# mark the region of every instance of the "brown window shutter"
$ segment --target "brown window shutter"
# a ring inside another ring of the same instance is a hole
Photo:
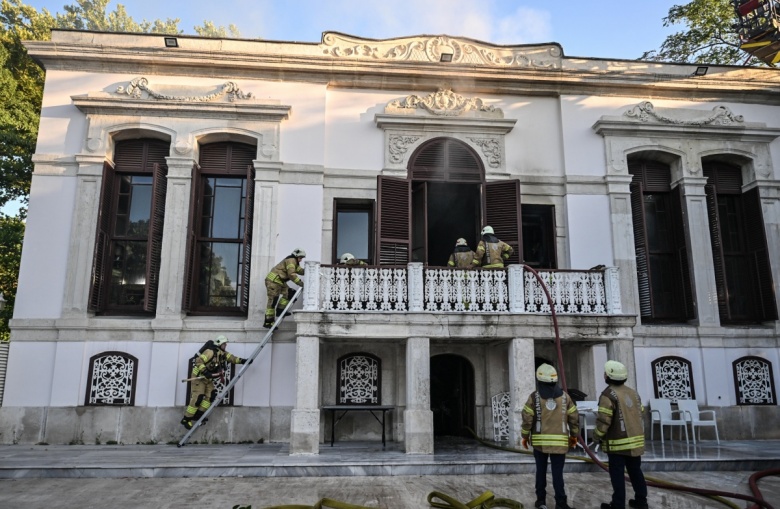
[[[492,226],[498,238],[513,247],[514,252],[506,264],[520,264],[523,247],[522,242],[522,234],[521,229],[522,225],[519,181],[514,179],[494,182],[488,182],[484,184],[485,225]]]
[[[687,250],[687,242],[685,232],[683,211],[685,199],[680,185],[672,190],[671,209],[673,234],[681,278],[680,285],[681,295],[684,299],[685,313],[686,319],[691,319],[695,318],[695,310],[690,272],[690,267]]]
[[[155,313],[158,293],[162,243],[165,211],[165,204],[167,188],[167,167],[159,164],[154,164],[153,171],[152,207],[149,240],[147,250],[147,272],[144,305],[144,311]]]
[[[718,206],[717,195],[715,185],[711,184],[706,184],[705,190],[711,242],[717,295],[719,314],[721,323],[728,323],[731,318],[728,303],[728,287],[726,283],[725,264],[719,221]]]
[[[246,171],[247,175],[246,180],[246,194],[245,211],[242,268],[242,293],[240,299],[240,310],[247,313],[249,302],[250,275],[251,263],[251,251],[253,224],[254,196],[255,184],[255,170],[253,165],[249,165]]]
[[[759,192],[759,188],[755,187],[743,194],[744,224],[748,253],[754,265],[753,270],[757,278],[754,282],[758,297],[757,302],[761,308],[757,318],[763,321],[770,320],[777,320],[778,318],[771,267],[769,256]]]
[[[105,310],[106,300],[106,280],[110,272],[109,259],[109,252],[114,210],[114,187],[116,179],[116,172],[108,162],[104,163],[95,246],[93,260],[92,280],[88,307],[90,311],[99,312]]]
[[[411,223],[410,181],[403,179],[379,175],[377,179],[377,194],[379,199],[377,225],[377,247],[379,265],[404,265],[410,262]]]
[[[193,300],[194,272],[196,265],[195,259],[197,254],[196,243],[196,212],[199,207],[199,195],[198,188],[200,184],[200,173],[197,166],[193,166],[191,184],[191,195],[188,226],[187,230],[186,245],[184,281],[182,307],[183,311],[187,312],[191,310]]]
[[[630,185],[632,214],[638,288],[639,294],[640,316],[646,318],[653,318],[652,295],[650,284],[650,271],[648,245],[646,233],[643,192],[643,187],[636,177]]]

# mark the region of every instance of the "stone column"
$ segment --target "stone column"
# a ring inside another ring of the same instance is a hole
[[[299,336],[297,340],[296,353],[296,400],[295,407],[292,411],[290,441],[290,454],[318,454],[320,438],[319,380],[319,337]]]
[[[628,376],[627,383],[631,388],[636,388],[636,366],[634,354],[634,346],[632,341],[626,340],[615,340],[607,342],[607,352],[608,360],[614,360],[620,362],[625,365],[628,371]]]
[[[535,377],[534,344],[532,339],[516,338],[511,340],[508,351],[510,404],[509,417],[509,434],[510,446],[519,446],[521,439],[522,410],[529,394],[535,390]]]
[[[187,250],[187,234],[189,223],[192,181],[195,161],[188,157],[166,157],[168,168],[165,207],[165,219],[163,229],[156,316],[153,322],[156,340],[178,340],[178,335],[181,328],[183,313],[182,308],[184,283],[187,277],[185,273]]]
[[[720,327],[713,256],[710,235],[706,198],[704,189],[707,179],[703,177],[695,177],[687,176],[681,178],[678,185],[682,186],[682,193],[684,197],[685,223],[686,237],[689,241],[688,250],[688,260],[690,271],[697,317],[699,326]]]
[[[605,176],[609,197],[613,252],[614,262],[619,271],[620,294],[622,302],[622,314],[639,315],[637,276],[636,272],[635,249],[633,234],[633,222],[630,191],[629,185],[632,179],[632,175],[620,175],[613,174]]]
[[[247,328],[261,328],[264,321],[267,296],[264,280],[269,271],[279,260],[275,260],[279,177],[281,166],[281,162],[274,162],[255,160],[254,164],[255,168],[255,196],[252,239],[250,289]]]
[[[62,319],[86,319],[88,314],[88,306],[91,281],[98,213],[103,177],[103,167],[106,157],[102,155],[78,154],[75,159],[78,165],[76,198],[68,256],[68,270],[66,276],[62,315]]]
[[[407,454],[433,454],[433,413],[430,408],[430,338],[408,338],[406,346],[406,378],[407,406],[404,412],[405,438],[405,450]]]

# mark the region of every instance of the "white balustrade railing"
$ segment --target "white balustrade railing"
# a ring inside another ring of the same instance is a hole
[[[473,313],[551,313],[551,308],[540,282],[531,271],[525,270],[522,265],[511,265],[505,270],[465,270],[445,268],[426,268],[420,263],[410,263],[406,267],[324,266],[307,260],[303,310],[340,312],[359,311],[381,311],[394,312],[417,311]],[[621,307],[617,267],[609,267],[603,270],[547,270],[537,272],[550,293],[556,314],[621,314]]]

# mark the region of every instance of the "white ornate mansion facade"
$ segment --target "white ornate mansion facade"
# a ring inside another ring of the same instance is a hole
[[[625,363],[642,398],[694,399],[717,412],[721,438],[778,438],[778,428],[758,425],[780,419],[774,380],[780,375],[780,331],[776,287],[780,274],[780,72],[773,69],[681,65],[566,57],[558,44],[501,46],[442,35],[375,41],[326,32],[319,44],[63,31],[53,31],[52,41],[27,43],[28,52],[46,69],[46,83],[0,420],[1,443],[171,442],[184,434],[179,422],[187,397],[188,362],[204,341],[225,333],[232,353],[246,358],[264,335],[265,277],[271,267],[297,247],[307,251],[304,296],[195,441],[289,441],[292,453],[316,453],[332,429],[321,407],[339,404],[390,405],[388,433],[411,453],[433,453],[434,436],[463,434],[467,426],[486,438],[494,438],[494,400],[509,402],[502,430],[516,442],[523,402],[534,385],[534,366],[543,361],[557,365],[569,385],[594,400],[602,389],[601,368],[608,357]],[[516,251],[505,270],[451,270],[445,264],[458,236],[474,248],[486,223]],[[338,439],[376,439],[380,432],[371,414],[350,412],[335,429]],[[564,356],[558,360],[550,307],[534,270],[549,287]],[[368,263],[357,268],[334,265],[346,250]]]

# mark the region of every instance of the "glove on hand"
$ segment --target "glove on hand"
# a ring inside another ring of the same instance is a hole
[[[576,448],[578,442],[578,438],[575,436],[570,436],[569,439],[569,448],[571,449]]]
[[[524,449],[529,449],[528,443],[528,439],[526,438],[522,438],[521,443],[521,444]]]
[[[244,359],[244,363],[247,365],[248,365],[252,364],[253,360],[254,359]]]

